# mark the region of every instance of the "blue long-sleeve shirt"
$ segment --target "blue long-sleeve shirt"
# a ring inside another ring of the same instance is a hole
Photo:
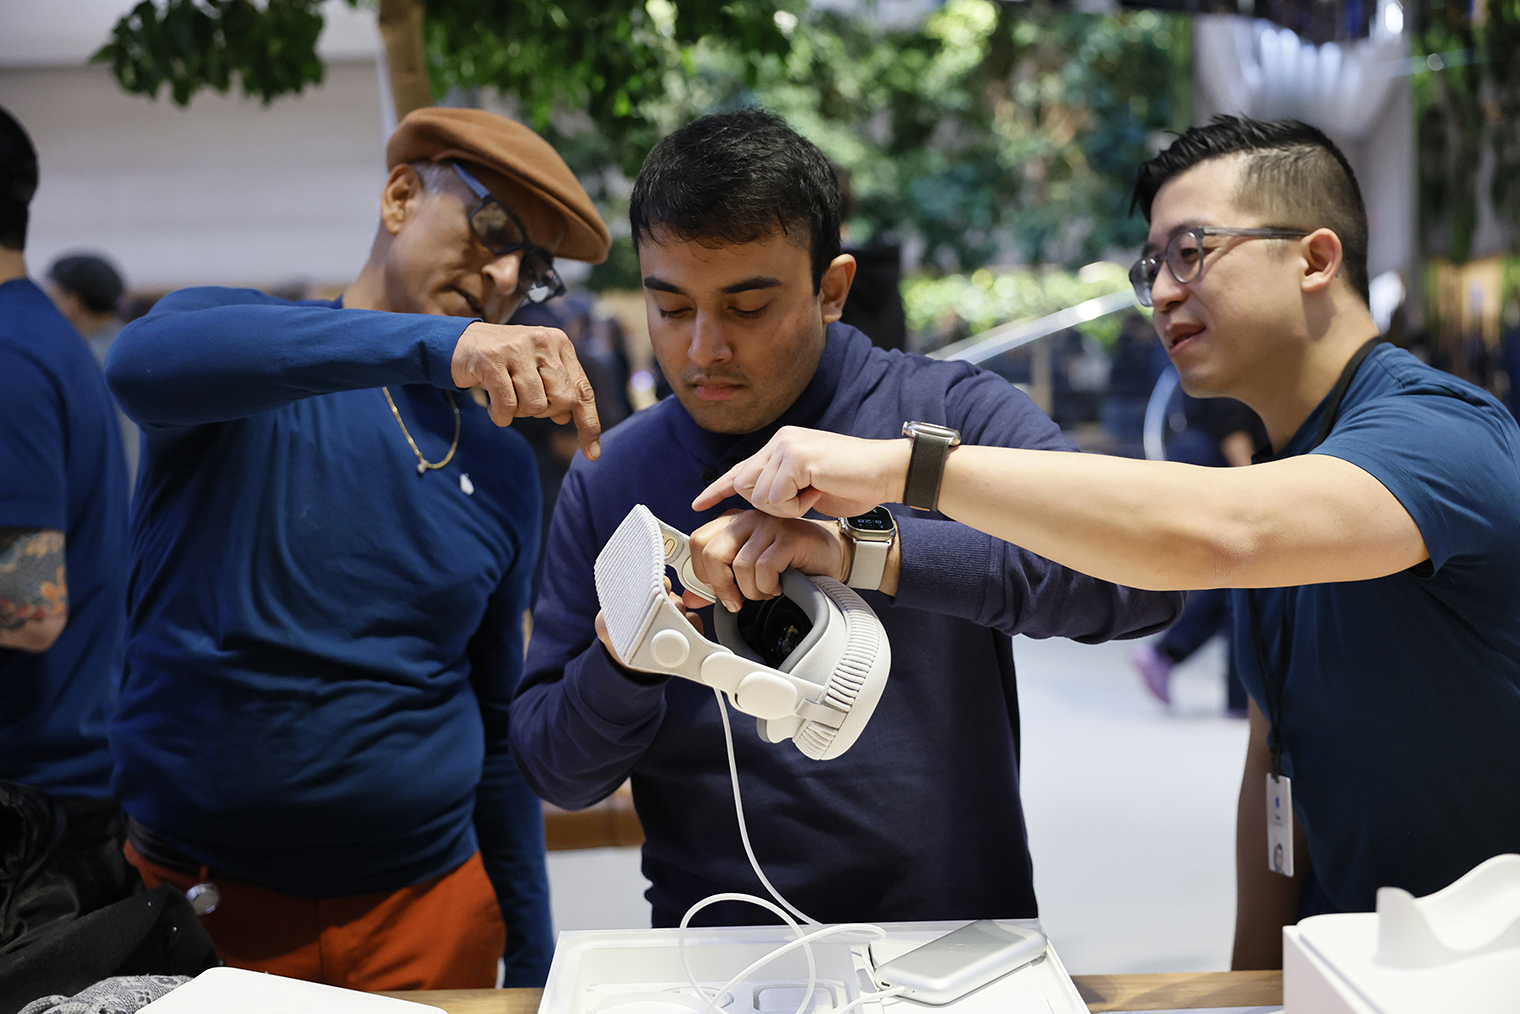
[[[523,616],[538,545],[540,499],[532,453],[517,433],[496,427],[467,393],[455,393],[461,424],[457,453],[445,468],[418,475],[416,458],[379,387],[388,384],[402,420],[428,461],[444,459],[455,433],[450,361],[466,319],[341,309],[334,303],[294,304],[247,290],[193,289],[172,294],[121,333],[108,359],[108,376],[119,401],[145,434],[146,460],[136,498],[126,677],[111,735],[117,794],[128,812],[171,846],[222,874],[299,896],[332,897],[400,889],[457,867],[480,847],[509,928],[509,956],[540,981],[550,953],[541,809],[507,752],[508,707],[521,670]]]
[[[761,865],[782,893],[809,915],[827,922],[1035,916],[1036,906],[1018,787],[1018,708],[1009,633],[1097,640],[1154,632],[1177,616],[1181,595],[1137,591],[1094,580],[954,522],[897,508],[902,564],[897,595],[863,592],[890,634],[892,673],[871,722],[848,753],[830,762],[809,761],[791,743],[764,744],[749,717],[735,714],[737,763],[752,840]],[[672,397],[607,433],[599,461],[575,460],[555,508],[525,677],[512,711],[512,746],[529,781],[544,798],[571,809],[593,803],[632,775],[635,803],[646,834],[643,865],[656,926],[676,923],[690,904],[716,891],[760,892],[737,833],[717,705],[710,689],[688,681],[626,674],[595,639],[594,558],[633,505],[642,502],[661,518],[688,533],[742,501],[734,499],[699,515],[689,508],[693,496],[726,468],[754,452],[782,425],[801,425],[870,438],[896,437],[909,418],[955,426],[967,443],[1072,450],[1051,421],[1006,381],[973,367],[874,349],[858,330],[831,324],[818,372],[799,398],[773,425],[751,435],[731,436],[704,432]],[[724,904],[703,911],[697,922],[744,922],[766,917],[748,906]]]

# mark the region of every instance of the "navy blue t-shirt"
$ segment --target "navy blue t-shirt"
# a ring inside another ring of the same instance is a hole
[[[1372,911],[1379,886],[1399,886],[1419,896],[1440,889],[1493,855],[1520,851],[1520,580],[1520,428],[1497,399],[1386,344],[1374,349],[1353,378],[1329,437],[1313,451],[1350,461],[1379,480],[1410,513],[1431,555],[1428,563],[1380,579],[1255,591],[1269,671],[1282,680],[1281,640],[1285,605],[1292,615],[1280,720],[1285,772],[1292,777],[1295,813],[1307,832],[1314,874],[1332,911]],[[1235,592],[1235,653],[1248,692],[1269,716],[1245,592]],[[1278,457],[1308,452],[1328,406],[1320,405]]]
[[[121,669],[127,546],[127,479],[121,432],[103,376],[87,345],[39,287],[25,278],[0,284],[0,527],[55,529],[64,532],[69,615],[64,630],[52,647],[38,654],[0,646],[0,777],[66,796],[108,797],[111,766],[105,729],[114,708]]]

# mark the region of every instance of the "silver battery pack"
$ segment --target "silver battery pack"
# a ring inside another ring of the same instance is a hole
[[[1037,959],[1045,953],[1047,940],[1038,930],[990,920],[981,920],[967,925],[886,962],[874,970],[876,981],[883,987],[900,987],[904,998],[931,1005],[947,1004]]]

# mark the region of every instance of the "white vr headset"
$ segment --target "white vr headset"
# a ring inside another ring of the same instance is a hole
[[[663,523],[641,504],[633,508],[598,555],[594,575],[602,612],[617,656],[629,668],[650,673],[680,676],[724,691],[736,709],[757,717],[760,738],[776,744],[790,737],[803,754],[819,761],[840,756],[858,739],[879,700],[890,669],[890,644],[878,617],[852,589],[828,577],[809,577],[789,568],[781,576],[783,595],[764,601],[747,601],[739,613],[729,612],[719,601],[713,610],[717,644],[700,635],[668,597],[664,582],[665,566],[675,567],[685,588],[715,602],[716,594],[692,573],[688,536]]]

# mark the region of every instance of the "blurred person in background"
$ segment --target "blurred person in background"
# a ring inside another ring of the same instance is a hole
[[[103,367],[108,349],[124,323],[118,311],[126,288],[119,271],[103,256],[90,253],[72,253],[56,258],[48,269],[46,289],[59,309],[88,342],[98,361]]]
[[[120,273],[110,261],[101,255],[79,252],[56,258],[48,270],[46,288],[52,300],[86,340],[99,363],[103,368],[109,348],[126,321],[120,316],[126,288]],[[137,426],[122,412],[118,411],[118,421],[121,427],[125,446],[129,484],[135,482],[139,457],[139,432]]]
[[[115,412],[100,369],[81,337],[28,275],[24,252],[30,203],[39,179],[37,154],[23,126],[0,108],[0,779],[47,792],[68,813],[63,849],[83,849],[96,872],[69,912],[30,913],[32,932],[49,916],[71,916],[141,890],[135,872],[120,862],[123,822],[110,790],[111,762],[106,734],[121,674],[128,560],[127,479]],[[9,850],[34,830],[7,823],[8,894],[33,870],[10,865]],[[2,914],[7,934],[18,914],[13,893]]]
[[[563,330],[570,340],[595,395],[598,416],[604,433],[629,416],[633,410],[629,398],[625,356],[621,365],[596,343],[593,313],[596,299],[589,293],[574,292],[551,304],[526,304],[519,309],[510,322],[517,325],[553,327]],[[546,418],[526,418],[514,424],[533,448],[543,497],[540,559],[533,578],[534,600],[542,582],[543,552],[555,503],[565,476],[578,448],[577,434],[573,425]]]
[[[857,215],[858,207],[849,171],[835,165],[833,169],[840,186],[841,239],[844,252],[856,261],[856,274],[841,312],[840,321],[865,333],[878,348],[907,350],[907,324],[905,307],[901,293],[902,271],[902,252],[900,244],[875,238],[869,243],[854,243],[850,221]]]
[[[1215,635],[1222,634],[1226,642],[1226,716],[1244,719],[1248,713],[1247,697],[1230,650],[1231,627],[1228,589],[1210,588],[1190,592],[1183,614],[1155,644],[1142,645],[1131,657],[1147,691],[1164,705],[1171,705],[1171,681],[1174,667],[1189,658]],[[1241,467],[1251,464],[1253,455],[1269,441],[1258,417],[1250,408],[1233,398],[1193,398],[1184,393],[1182,406],[1185,428],[1167,443],[1166,460],[1210,467]]]
[[[548,144],[521,124],[480,110],[427,108],[409,114],[389,139],[378,226],[367,262],[340,299],[290,302],[252,290],[197,287],[168,295],[120,334],[107,366],[113,390],[146,435],[136,518],[130,633],[120,711],[110,730],[117,791],[130,818],[128,854],[149,884],[168,883],[193,893],[228,964],[366,990],[492,986],[504,956],[507,986],[542,985],[552,952],[541,808],[507,751],[508,707],[522,669],[523,623],[539,541],[540,497],[531,450],[509,424],[523,415],[575,422],[583,452],[599,454],[599,429],[591,387],[564,332],[549,326],[506,326],[518,305],[562,293],[554,256],[600,262],[610,246],[606,227],[575,177]]]
[[[1520,421],[1520,292],[1506,301],[1501,321],[1500,362],[1504,374],[1503,401],[1514,416]]]

